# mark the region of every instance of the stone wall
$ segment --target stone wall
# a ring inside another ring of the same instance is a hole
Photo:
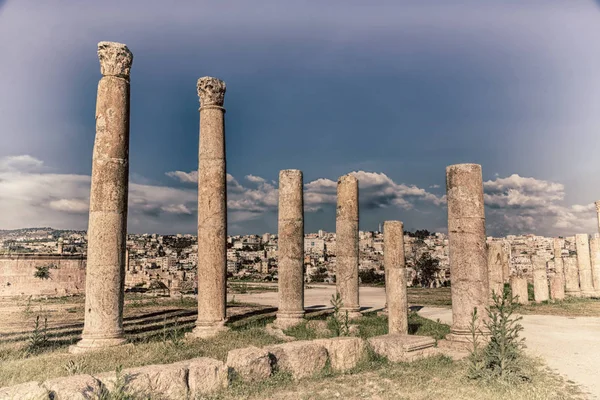
[[[85,277],[86,257],[80,254],[71,255],[63,254],[39,254],[13,254],[0,256],[0,296],[61,296],[75,294],[83,294],[85,289]],[[34,277],[38,267],[44,267],[49,266],[49,275],[47,279]]]

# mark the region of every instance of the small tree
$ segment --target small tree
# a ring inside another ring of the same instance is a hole
[[[34,273],[34,277],[38,278],[43,280],[50,279],[50,269],[53,269],[57,267],[54,265],[47,265],[45,266],[35,266],[36,270]]]
[[[413,283],[415,285],[425,286],[429,286],[435,281],[437,273],[440,271],[439,260],[431,257],[430,253],[426,252],[421,255],[421,256],[417,261],[414,266],[416,273]]]

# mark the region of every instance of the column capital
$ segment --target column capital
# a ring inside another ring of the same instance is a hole
[[[98,43],[98,56],[101,68],[101,74],[105,76],[117,76],[129,80],[131,66],[133,59],[133,55],[126,45],[120,43],[103,41]]]
[[[222,107],[224,103],[224,97],[226,90],[226,86],[225,82],[213,77],[203,77],[197,80],[197,90],[201,107],[214,106]]]

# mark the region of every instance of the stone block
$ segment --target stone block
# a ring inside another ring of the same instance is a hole
[[[335,338],[315,340],[314,342],[322,345],[326,348],[329,358],[331,367],[335,371],[346,371],[355,367],[366,355],[366,343],[363,339],[355,337],[339,337]]]
[[[300,379],[311,376],[320,371],[326,366],[327,360],[327,351],[324,345],[310,341],[297,341],[284,344],[270,346],[265,349],[275,357],[277,369],[284,371],[290,372],[295,379]]]
[[[408,362],[427,357],[435,354],[435,340],[431,337],[411,335],[392,334],[394,335],[386,335],[369,338],[368,341],[374,352],[381,356],[385,357],[392,362]]]
[[[246,382],[259,381],[269,378],[272,373],[272,364],[271,357],[268,351],[257,347],[252,346],[247,348],[235,349],[228,352],[226,365],[233,370],[236,376]]]
[[[47,389],[40,385],[40,382],[29,382],[13,386],[0,388],[0,400],[11,400],[15,399],[30,400],[45,400],[49,399],[49,393]]]
[[[101,394],[103,390],[103,385],[98,379],[90,375],[76,375],[47,380],[42,385],[48,390],[51,399],[64,400],[86,400],[95,398]]]
[[[188,370],[188,376],[189,398],[194,399],[204,394],[208,394],[228,387],[230,380],[228,368],[222,361],[210,358],[202,357],[185,361],[177,364],[183,364],[187,366]]]
[[[122,378],[125,382],[125,389],[126,393],[137,396],[150,396],[166,400],[171,399],[183,399],[187,397],[187,367],[178,362],[174,364],[160,365],[151,365],[140,367],[126,369],[121,372]],[[109,392],[114,390],[116,378],[116,373],[112,373],[102,374],[97,376],[105,386]]]

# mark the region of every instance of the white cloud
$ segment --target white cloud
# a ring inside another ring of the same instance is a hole
[[[0,159],[0,171],[19,171],[23,172],[28,171],[33,171],[41,169],[43,166],[43,162],[36,158],[29,155],[20,155],[18,156],[10,156]]]
[[[170,177],[185,183],[197,183],[198,181],[198,175],[197,171],[192,171],[188,173],[181,171],[170,171],[172,172],[167,172],[166,175]]]

